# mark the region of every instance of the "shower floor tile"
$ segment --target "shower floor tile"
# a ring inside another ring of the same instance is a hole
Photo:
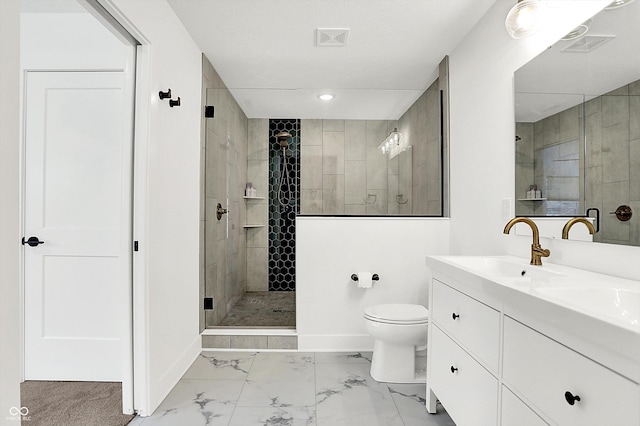
[[[296,308],[295,305],[295,292],[289,291],[271,291],[269,292],[247,292],[242,297],[232,308],[228,314],[224,317],[218,326],[251,327],[295,327]]]

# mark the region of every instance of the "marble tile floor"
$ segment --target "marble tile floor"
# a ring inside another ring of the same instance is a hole
[[[356,425],[379,426],[456,426],[442,407],[438,405],[438,414],[430,415],[425,411],[425,384],[389,384],[376,382],[369,375],[371,353],[235,352],[224,352],[204,351],[200,355],[151,417],[135,417],[130,426],[195,426],[200,425],[225,426],[349,426]]]
[[[289,291],[267,291],[263,292],[246,292],[222,320],[218,326],[251,327],[295,327],[295,318],[296,314],[295,299],[295,292]]]

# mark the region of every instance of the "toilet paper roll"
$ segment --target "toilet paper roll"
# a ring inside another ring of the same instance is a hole
[[[370,272],[359,272],[357,273],[358,277],[357,286],[359,288],[371,288],[373,283],[372,276],[374,275]]]

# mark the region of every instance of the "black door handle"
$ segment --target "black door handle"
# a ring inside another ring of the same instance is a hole
[[[42,244],[46,243],[44,241],[40,241],[38,237],[32,236],[33,237],[29,237],[26,241],[24,237],[22,239],[22,245],[24,245],[26,244],[32,247],[35,247],[41,244]]]

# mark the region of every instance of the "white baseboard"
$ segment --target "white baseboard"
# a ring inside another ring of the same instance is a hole
[[[374,339],[368,335],[302,335],[298,334],[298,351],[331,352],[352,352],[373,351]]]
[[[143,417],[151,415],[158,407],[169,393],[175,386],[187,370],[202,351],[201,338],[199,334],[194,340],[166,372],[165,374],[160,377],[158,381],[150,386],[150,411],[139,413]]]

